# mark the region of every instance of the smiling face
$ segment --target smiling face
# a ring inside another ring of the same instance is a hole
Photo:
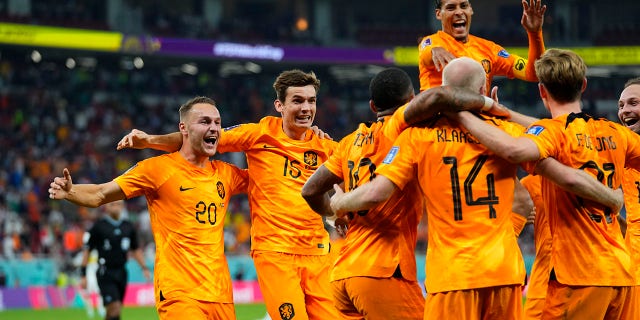
[[[626,87],[621,93],[618,104],[618,116],[621,123],[636,133],[640,134],[640,82],[637,84],[633,84]]]
[[[314,85],[307,85],[302,87],[296,87],[292,86],[287,88],[284,102],[279,99],[274,102],[275,109],[282,114],[283,128],[284,132],[292,139],[303,139],[306,131],[312,126],[316,111],[316,97],[317,93]]]
[[[442,27],[442,31],[450,35],[460,42],[467,42],[471,23],[471,19],[473,14],[473,10],[469,1],[467,0],[443,0],[440,7],[436,9],[436,18],[441,21]]]
[[[183,142],[183,146],[189,147],[194,156],[201,158],[204,157],[208,158],[216,154],[221,128],[221,119],[219,111],[214,105],[207,103],[196,103],[191,108],[186,115],[180,125],[181,132],[188,138]]]

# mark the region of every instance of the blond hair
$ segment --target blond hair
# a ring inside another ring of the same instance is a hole
[[[552,98],[558,102],[563,103],[575,102],[580,99],[586,74],[586,65],[581,57],[573,51],[560,49],[548,49],[535,63],[535,71],[540,83],[543,85]]]
[[[180,117],[180,121],[184,121],[185,120],[187,115],[195,104],[201,104],[199,103],[209,104],[217,108],[216,103],[213,99],[203,96],[198,96],[189,100],[182,105],[180,106],[179,111]]]

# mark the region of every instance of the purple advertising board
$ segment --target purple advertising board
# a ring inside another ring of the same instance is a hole
[[[393,57],[391,51],[387,49],[341,48],[294,46],[276,46],[265,44],[252,44],[225,42],[204,41],[172,38],[155,38],[153,48],[150,53],[207,57],[219,59],[264,60],[276,62],[303,62],[326,63],[345,63],[393,64]]]

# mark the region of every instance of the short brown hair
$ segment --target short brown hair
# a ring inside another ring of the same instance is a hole
[[[180,117],[180,121],[183,121],[186,116],[195,104],[203,103],[212,105],[216,108],[216,102],[212,99],[208,97],[203,96],[199,96],[189,100],[180,106],[179,111]]]
[[[630,79],[625,83],[624,88],[625,89],[630,86],[633,85],[640,85],[640,77],[638,77]]]
[[[308,85],[312,85],[317,93],[320,87],[320,80],[316,76],[314,72],[306,73],[298,69],[294,69],[292,70],[284,71],[277,77],[272,87],[276,90],[277,99],[283,102],[286,100],[286,92],[289,87],[303,87]]]
[[[581,57],[573,51],[560,49],[548,49],[535,63],[535,71],[540,83],[542,84],[553,99],[561,103],[567,103],[577,101],[581,96],[584,81],[586,77],[586,65]]]

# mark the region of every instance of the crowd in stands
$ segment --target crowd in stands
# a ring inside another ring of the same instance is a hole
[[[303,5],[311,25],[308,29],[300,29],[295,25],[300,17],[299,5],[284,5],[276,1],[258,1],[247,4],[226,3],[219,18],[214,22],[208,21],[204,14],[206,8],[203,1],[155,1],[121,0],[122,11],[109,20],[108,11],[113,8],[108,1],[70,0],[30,0],[27,13],[9,13],[7,0],[0,0],[0,22],[9,22],[40,25],[115,31],[155,36],[255,43],[267,43],[333,46],[324,39],[317,39],[313,27],[313,6],[310,2]],[[437,31],[438,22],[433,20],[431,3],[407,3],[415,7],[413,12],[386,7],[382,10],[375,3],[364,6],[334,2],[329,5],[331,11],[350,15],[348,19],[331,19],[330,41],[351,45],[375,47],[400,46],[416,46],[421,37]],[[622,22],[615,20],[598,27],[591,22],[588,12],[601,10],[596,1],[588,1],[575,10],[569,10],[563,14],[557,14],[561,6],[551,5],[547,13],[544,31],[547,42],[556,45],[631,45],[638,42],[640,25],[629,17]],[[472,34],[494,41],[504,46],[526,46],[526,36],[520,25],[521,7],[519,3],[513,4],[496,3],[495,19],[486,20],[471,29]]]
[[[161,152],[146,150],[115,151],[116,142],[134,127],[153,133],[167,133],[177,130],[177,110],[181,103],[196,95],[208,95],[218,102],[223,118],[223,126],[258,121],[263,115],[274,114],[272,82],[279,71],[250,76],[219,77],[215,70],[201,72],[197,75],[173,74],[165,68],[149,66],[139,70],[121,70],[108,58],[98,61],[95,67],[67,69],[62,61],[48,60],[46,51],[42,61],[36,63],[29,59],[29,50],[2,49],[0,65],[0,140],[4,153],[0,161],[0,256],[5,259],[31,259],[34,255],[51,257],[59,261],[66,261],[80,250],[84,231],[102,211],[78,207],[67,202],[49,201],[47,190],[53,177],[60,175],[64,167],[68,167],[78,183],[89,181],[102,182],[125,171],[139,160]],[[351,85],[339,86],[332,82],[326,68],[319,67],[318,72],[323,82],[316,121],[321,128],[339,139],[357,123],[369,119],[370,111],[358,112],[350,101],[368,105],[365,84],[358,90],[351,90]],[[249,210],[246,197],[237,197],[231,204],[226,223],[226,246],[228,254],[247,254],[249,249]],[[144,244],[153,244],[144,199],[127,201],[128,217],[138,224]],[[244,166],[242,154],[220,155],[222,159]]]
[[[220,76],[214,66],[201,69],[197,76],[172,71],[166,66],[171,60],[160,60],[157,65],[148,64],[142,69],[121,69],[116,56],[100,57],[94,67],[67,68],[63,62],[48,60],[46,54],[42,61],[34,62],[28,58],[28,51],[12,48],[0,48],[0,144],[3,154],[0,158],[0,259],[31,259],[35,256],[51,258],[61,263],[78,253],[82,244],[82,235],[102,210],[81,208],[66,202],[52,202],[47,199],[49,182],[67,166],[77,182],[104,182],[126,170],[138,161],[160,152],[135,150],[115,151],[117,140],[135,127],[153,133],[165,133],[177,130],[177,109],[181,103],[196,95],[210,96],[218,102],[225,126],[258,120],[265,115],[274,114],[272,82],[283,67],[272,66],[260,74]],[[297,66],[317,73],[322,82],[318,103],[317,125],[337,139],[354,129],[357,123],[371,119],[368,103],[368,78],[362,81],[342,82],[333,77],[327,65],[310,66]],[[244,41],[296,41],[296,35],[284,25],[274,28],[279,17],[272,17],[273,21],[245,20],[223,20],[218,27],[206,27],[193,21],[186,23],[185,17],[159,12],[148,12],[144,17],[145,27],[155,35],[205,38],[220,37]],[[101,29],[109,29],[104,12],[90,1],[77,0],[73,1],[33,1],[31,16],[8,16],[5,7],[0,7],[0,21]],[[225,224],[225,241],[228,254],[247,255],[249,248],[249,209],[246,197],[240,196],[232,201]],[[610,78],[590,78],[588,89],[584,96],[585,111],[614,119],[616,94],[627,78],[614,75]],[[538,100],[537,87],[533,84],[498,79],[502,101],[526,113],[538,116],[546,115]],[[145,199],[127,201],[128,216],[139,228],[141,237],[149,255],[154,253]],[[380,30],[368,26],[359,40],[370,44],[381,39],[407,42],[393,45],[411,45],[413,29],[395,28],[380,38]],[[523,253],[533,255],[532,229],[528,226],[521,237]],[[498,34],[490,30],[480,30],[479,37],[489,32],[489,38],[523,39],[522,35]],[[417,250],[423,254],[426,249],[426,227],[422,225]],[[243,166],[243,155],[231,154],[218,157]],[[520,27],[503,29],[521,31]],[[406,70],[415,76],[416,70]],[[640,33],[626,32],[629,36]]]
[[[209,95],[219,102],[224,126],[255,121],[267,114],[274,114],[272,82],[278,71],[251,75],[220,77],[212,70],[193,75],[168,74],[166,68],[149,66],[139,70],[123,70],[115,67],[108,61],[99,60],[94,68],[68,68],[61,63],[43,61],[36,63],[27,58],[27,51],[4,50],[0,68],[0,139],[4,154],[0,159],[0,236],[2,243],[1,254],[4,259],[29,259],[34,255],[45,255],[62,262],[80,250],[83,232],[100,213],[100,209],[81,208],[66,202],[49,202],[47,191],[50,180],[68,166],[77,182],[102,182],[126,170],[139,160],[159,153],[151,150],[115,150],[116,142],[134,127],[153,133],[165,133],[177,130],[176,110],[182,102],[195,95]],[[319,97],[317,124],[337,140],[353,129],[358,122],[370,120],[366,83],[341,83],[333,79],[325,66],[317,66],[316,71],[323,82]],[[239,197],[232,202],[226,222],[226,244],[228,254],[247,254],[249,249],[249,209],[246,197]],[[624,78],[593,78],[584,97],[586,109],[593,113],[608,116],[615,113],[615,88],[622,85]],[[540,116],[545,115],[539,108],[535,85],[498,79],[503,101],[528,113]],[[144,245],[153,246],[144,199],[127,201],[130,219],[138,225]],[[530,229],[525,231],[522,240],[525,253],[533,253]],[[244,166],[242,154],[229,154],[220,158]],[[422,232],[418,251],[426,249],[426,232]],[[596,101],[606,101],[598,110]]]

